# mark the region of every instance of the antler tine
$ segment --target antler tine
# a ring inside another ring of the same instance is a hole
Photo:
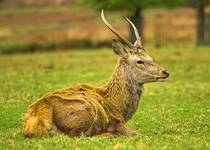
[[[112,27],[107,21],[104,16],[104,12],[102,8],[101,15],[101,17],[106,26],[118,37],[121,41],[122,42],[126,44],[129,48],[133,48],[133,44],[126,39],[119,33],[118,34],[117,30]]]
[[[141,37],[140,37],[137,29],[135,25],[126,17],[124,17],[132,26],[134,30],[136,38],[136,41],[134,45],[135,46],[139,47],[138,46],[141,48],[143,47],[142,44]]]

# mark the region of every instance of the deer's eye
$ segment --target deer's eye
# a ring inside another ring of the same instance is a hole
[[[137,64],[144,64],[144,62],[140,60],[139,61],[138,59]]]

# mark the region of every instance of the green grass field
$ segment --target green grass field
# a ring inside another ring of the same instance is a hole
[[[28,106],[43,94],[66,87],[73,86],[83,83],[89,83],[97,86],[106,82],[111,74],[116,62],[117,58],[110,49],[63,51],[48,53],[4,55],[0,55],[0,149],[74,149],[134,149],[206,149],[210,149],[210,47],[202,47],[198,48],[190,47],[179,48],[170,47],[162,49],[154,50],[152,47],[149,52],[155,59],[160,64],[171,72],[171,77],[165,82],[147,84],[138,110],[133,117],[128,123],[129,126],[138,130],[142,134],[136,137],[130,137],[108,138],[104,137],[80,138],[73,138],[63,135],[46,138],[34,138],[30,139],[22,137],[21,132],[23,122],[22,117]]]

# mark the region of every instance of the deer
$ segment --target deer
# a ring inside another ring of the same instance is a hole
[[[128,23],[133,27],[136,38],[135,44],[133,44],[119,33],[116,29],[109,24],[104,15],[103,9],[101,12],[101,17],[107,28],[117,37],[112,40],[112,47],[114,52],[118,57],[116,66],[109,80],[104,84],[99,87],[94,87],[87,84],[83,84],[75,87],[65,88],[45,95],[40,98],[30,106],[24,116],[24,124],[22,132],[25,137],[36,137],[34,136],[43,137],[52,136],[60,134],[68,135],[70,137],[78,137],[83,136],[87,137],[98,136],[109,136],[113,137],[122,136],[134,136],[139,135],[138,130],[127,127],[126,123],[134,114],[137,110],[143,90],[144,83],[163,81],[169,77],[169,72],[154,62],[153,58],[148,55],[145,49],[142,45],[142,42],[137,29],[133,23],[126,17],[125,18]]]

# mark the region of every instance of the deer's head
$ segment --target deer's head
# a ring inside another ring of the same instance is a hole
[[[134,24],[127,18],[125,16],[125,18],[132,26],[134,30],[136,37],[136,42],[133,44],[126,39],[119,33],[118,33],[116,29],[111,26],[107,21],[104,16],[103,10],[102,9],[101,15],[102,19],[105,24],[118,38],[118,40],[113,40],[113,50],[117,55],[121,57],[121,63],[122,63],[127,67],[130,72],[129,73],[133,75],[136,81],[141,84],[145,83],[158,81],[162,81],[169,77],[169,72],[160,66],[156,63],[154,61],[146,52],[142,45],[141,38],[138,33],[138,31]]]

